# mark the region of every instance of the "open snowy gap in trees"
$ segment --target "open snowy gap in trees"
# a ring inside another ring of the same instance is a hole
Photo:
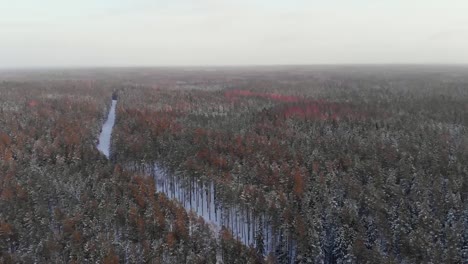
[[[212,231],[219,234],[223,227],[228,230],[231,234],[246,246],[261,247],[261,251],[266,255],[270,253],[274,254],[279,249],[288,255],[289,263],[292,263],[295,255],[295,241],[291,238],[289,234],[278,232],[271,223],[269,217],[265,214],[257,215],[249,207],[234,204],[228,205],[224,204],[216,198],[217,191],[213,182],[209,183],[203,183],[195,181],[185,180],[181,177],[174,176],[157,164],[145,167],[146,172],[154,177],[157,191],[163,193],[168,197],[179,202],[188,212],[193,212],[204,219],[204,220],[210,227]]]
[[[109,158],[110,154],[111,136],[113,127],[115,123],[116,115],[115,111],[117,102],[117,100],[112,100],[112,104],[109,112],[108,117],[102,128],[101,133],[99,137],[99,142],[97,146],[97,149],[101,152],[108,158]]]

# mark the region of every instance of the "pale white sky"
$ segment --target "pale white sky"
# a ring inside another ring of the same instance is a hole
[[[0,0],[0,67],[105,66],[224,65],[305,64],[370,63],[468,63],[468,0],[285,0],[281,1],[271,0],[83,0]]]

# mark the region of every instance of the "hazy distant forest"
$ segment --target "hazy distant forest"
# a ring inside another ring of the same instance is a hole
[[[137,68],[0,71],[0,263],[410,263],[468,263],[468,67],[432,66],[293,66],[289,67]],[[232,226],[213,227],[194,212],[187,211],[181,202],[156,191],[154,176],[144,167],[157,162],[189,190],[196,189],[204,193],[215,192],[215,204],[221,208],[240,208],[248,227],[254,233],[253,244],[242,243],[232,232]],[[118,94],[115,126],[112,135],[110,160],[96,149],[99,133],[109,111],[113,91]],[[271,235],[263,232],[267,224],[278,239],[270,251],[265,244]],[[213,190],[203,189],[206,184],[213,184]]]

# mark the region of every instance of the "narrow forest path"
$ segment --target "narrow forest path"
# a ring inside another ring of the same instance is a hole
[[[116,110],[117,100],[112,99],[112,103],[111,106],[107,119],[103,125],[100,136],[99,137],[99,141],[97,147],[97,149],[101,152],[108,158],[110,157],[110,153],[111,139],[112,131],[115,123],[116,115]]]

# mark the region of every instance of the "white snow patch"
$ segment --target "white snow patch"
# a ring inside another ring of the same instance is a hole
[[[97,149],[101,152],[108,158],[109,158],[110,154],[110,147],[112,130],[115,123],[115,120],[116,116],[115,112],[117,101],[118,100],[112,100],[112,103],[111,108],[109,112],[108,117],[102,128],[101,133],[99,137],[99,142],[97,146]]]

